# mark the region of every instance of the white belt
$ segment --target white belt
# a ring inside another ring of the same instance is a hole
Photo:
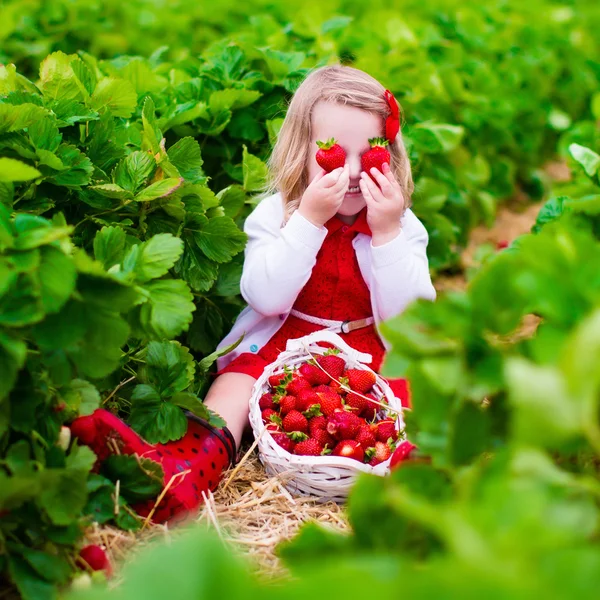
[[[352,331],[372,325],[375,321],[373,316],[367,318],[350,321],[339,321],[320,318],[305,314],[292,308],[290,312],[291,315],[311,323],[324,326],[326,330],[333,331],[337,333],[348,333]]]

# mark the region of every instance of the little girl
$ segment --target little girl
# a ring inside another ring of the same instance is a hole
[[[188,432],[180,441],[151,447],[114,416],[101,410],[72,424],[75,434],[94,448],[101,459],[110,451],[103,440],[108,436],[116,437],[122,452],[143,454],[162,463],[167,484],[176,473],[183,474],[168,490],[153,517],[157,522],[186,514],[201,504],[201,492],[217,487],[222,470],[235,461],[236,449],[248,424],[249,400],[255,380],[286,346],[287,341],[326,327],[337,332],[355,349],[373,355],[372,369],[379,371],[387,345],[375,325],[400,313],[416,298],[435,299],[435,292],[429,275],[426,249],[428,238],[425,228],[408,208],[413,185],[409,161],[399,131],[398,105],[392,95],[374,78],[355,68],[337,65],[318,68],[308,75],[293,96],[270,160],[272,178],[271,194],[264,198],[244,223],[248,239],[240,291],[248,304],[218,348],[228,346],[244,335],[241,345],[218,361],[219,372],[205,399],[206,405],[223,417],[228,426],[219,431],[189,414]],[[346,154],[345,166],[327,174],[316,162],[317,140],[335,138]],[[390,163],[363,173],[360,156],[370,149],[369,138],[384,137],[389,141]],[[408,405],[408,393],[404,380],[396,380],[389,383],[404,405]],[[144,515],[150,509],[149,505],[135,508]]]

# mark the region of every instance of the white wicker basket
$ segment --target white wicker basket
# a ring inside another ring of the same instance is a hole
[[[288,340],[286,348],[264,371],[262,375],[255,383],[250,401],[250,412],[249,417],[255,438],[258,439],[259,458],[270,476],[279,476],[287,490],[294,494],[315,496],[324,502],[332,500],[339,502],[345,500],[355,479],[361,471],[382,476],[389,472],[389,460],[374,467],[349,458],[329,455],[317,457],[292,455],[279,446],[274,440],[263,422],[259,402],[260,397],[269,389],[268,377],[283,370],[283,365],[294,367],[307,361],[314,355],[324,354],[328,348],[318,345],[319,342],[329,342],[340,350],[339,356],[345,359],[348,368],[358,368],[373,371],[364,363],[370,363],[372,359],[371,355],[359,352],[352,348],[337,334],[323,329],[301,338]],[[376,383],[373,390],[378,398],[385,397],[391,409],[397,411],[396,426],[402,435],[404,428],[401,403],[384,379],[376,373]]]

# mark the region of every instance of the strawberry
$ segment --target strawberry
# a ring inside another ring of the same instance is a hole
[[[310,419],[308,423],[309,427],[309,432],[312,438],[314,436],[314,432],[320,430],[325,430],[327,425],[327,420],[325,416],[321,415],[322,416],[317,416]]]
[[[297,455],[314,456],[320,456],[323,449],[322,445],[315,439],[310,438],[310,439],[300,442],[296,445],[294,453]]]
[[[295,375],[291,381],[285,387],[286,392],[291,395],[296,396],[301,390],[306,389],[312,389],[311,384],[301,375]]]
[[[112,567],[108,558],[104,550],[100,546],[93,544],[83,547],[80,551],[79,556],[76,562],[82,568],[89,568],[94,571],[104,570],[108,578],[112,575]]]
[[[320,443],[323,448],[327,448],[331,450],[335,447],[336,441],[326,430],[322,429],[317,429],[312,435],[311,433],[311,438],[316,440]]]
[[[336,380],[339,379],[344,371],[346,363],[345,363],[344,359],[334,354],[325,354],[316,358],[316,362],[325,370],[330,377]]]
[[[283,370],[285,372],[272,375],[268,378],[269,385],[274,388],[284,385],[290,382],[292,378],[292,374],[287,370]]]
[[[259,406],[261,410],[270,409],[275,409],[274,400],[274,395],[270,393],[266,393],[261,396],[259,402]]]
[[[286,434],[282,432],[274,433],[271,434],[274,440],[278,445],[289,453],[293,453],[296,445]]]
[[[320,400],[320,407],[322,414],[328,417],[333,414],[335,410],[343,408],[341,397],[333,392],[327,393],[318,393]]]
[[[366,453],[366,457],[369,458],[368,465],[375,466],[385,461],[392,455],[392,450],[388,444],[380,441],[376,441],[374,448],[368,448]]]
[[[496,243],[496,250],[500,251],[501,250],[508,248],[510,244],[508,241],[509,240],[501,240]]]
[[[316,392],[312,388],[302,390],[297,394],[296,401],[296,406],[299,411],[303,412],[309,409],[312,405],[320,403],[320,399]]]
[[[266,425],[265,429],[271,433],[271,434],[281,432],[281,425],[275,422],[271,421],[266,424]]]
[[[292,410],[287,414],[283,420],[283,429],[288,432],[297,431],[301,432],[306,433],[308,429],[308,422],[306,418],[303,414],[296,410]]]
[[[350,408],[355,415],[362,416],[363,411],[367,408],[368,404],[368,400],[362,396],[357,394],[353,392],[351,392],[346,395],[345,401],[346,407]]]
[[[367,421],[374,421],[376,414],[380,408],[379,404],[374,403],[367,399],[367,404],[363,411],[361,416]],[[378,402],[379,402],[378,398],[372,394],[367,394],[368,397]]]
[[[286,395],[281,398],[279,403],[281,416],[285,416],[292,410],[296,409],[296,400],[295,396],[291,395]]]
[[[376,437],[378,441],[385,443],[390,437],[395,442],[398,438],[398,432],[396,428],[393,420],[389,419],[385,419],[377,423]]]
[[[337,144],[334,138],[331,138],[325,142],[319,141],[316,142],[319,148],[315,157],[318,164],[328,173],[336,169],[344,166],[346,157],[345,151]]]
[[[359,442],[363,448],[375,447],[376,441],[377,441],[375,436],[368,425],[362,424],[355,438]]]
[[[360,443],[355,440],[341,440],[336,446],[333,451],[333,455],[337,456],[341,456],[354,459],[363,462],[364,460],[364,451]]]
[[[342,385],[340,381],[336,380],[331,380],[329,384],[329,388],[333,391],[341,395],[346,394],[347,390]]]
[[[277,421],[273,421],[272,417],[276,417],[279,418],[279,415],[275,410],[271,409],[266,409],[261,412],[263,423],[275,422]]]
[[[349,369],[344,372],[344,377],[348,379],[349,387],[354,391],[364,394],[371,390],[376,381],[376,377],[373,372],[361,369]]]
[[[327,384],[331,378],[320,368],[315,364],[309,363],[304,363],[299,369],[299,373],[313,386],[323,384]]]
[[[371,174],[370,170],[374,167],[381,171],[384,163],[390,163],[390,154],[386,147],[388,145],[388,141],[383,138],[371,138],[369,141],[371,148],[361,156],[361,163],[363,171],[365,172],[377,183],[375,177]]]
[[[390,468],[393,469],[399,467],[401,463],[408,461],[411,457],[412,452],[418,448],[409,441],[405,440],[400,443],[397,447],[392,456],[390,463]]]
[[[345,440],[354,439],[360,429],[362,422],[358,416],[352,413],[341,410],[333,413],[329,418],[327,425],[327,432],[338,440]]]

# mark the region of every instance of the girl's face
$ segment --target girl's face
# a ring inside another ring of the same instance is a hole
[[[320,101],[314,107],[312,118],[312,132],[311,149],[308,166],[308,180],[311,181],[321,169],[316,160],[315,156],[318,149],[316,140],[325,141],[333,137],[346,153],[346,163],[349,167],[349,188],[337,215],[348,216],[357,215],[366,205],[359,187],[359,183],[362,170],[361,161],[361,155],[370,149],[368,139],[383,136],[383,122],[379,116],[354,107]]]

